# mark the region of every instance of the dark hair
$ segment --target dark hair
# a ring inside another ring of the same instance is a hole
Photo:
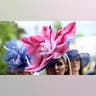
[[[83,68],[81,63],[81,59],[79,59],[80,61],[80,66],[79,75],[83,75],[84,73],[83,72]]]
[[[16,71],[12,68],[9,66],[8,66],[6,70],[7,70],[7,74],[10,75],[16,75]]]
[[[7,73],[8,73],[8,75],[24,75],[24,74],[26,75],[31,75],[31,73],[30,72],[24,72],[24,69],[23,70],[17,70],[16,69],[9,66],[7,67]],[[27,74],[27,73],[29,73]],[[26,73],[26,74],[25,73]]]

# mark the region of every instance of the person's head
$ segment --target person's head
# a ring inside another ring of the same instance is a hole
[[[26,72],[24,71],[24,67],[13,67],[9,65],[7,68],[7,73],[10,75],[31,75],[31,73],[30,72]]]
[[[66,55],[64,56],[59,59],[55,60],[53,59],[51,60],[46,68],[46,71],[48,75],[69,75],[70,74],[70,70],[69,66],[70,68],[69,63],[70,63]]]
[[[90,55],[87,53],[79,53],[79,51],[75,49],[68,51],[67,54],[70,60],[72,68],[72,72],[74,76],[75,73],[79,73],[79,75],[82,75],[83,73],[83,69],[86,65],[87,67],[88,62],[89,64],[90,59]]]
[[[81,63],[81,59],[79,57],[78,59],[70,60],[72,68],[72,70],[75,74],[75,72],[79,72],[80,75],[84,74],[83,73],[83,69]]]
[[[45,66],[47,66],[49,62],[53,62],[56,59],[61,58],[58,61],[59,63],[52,63],[56,65],[55,67],[58,67],[56,66],[60,64],[60,63],[61,61],[62,67],[61,66],[59,67],[61,71],[61,68],[64,69],[63,71],[62,69],[62,73],[60,72],[61,73],[56,72],[59,74],[63,74],[64,74],[67,69],[67,67],[65,67],[64,62],[63,64],[64,61],[61,57],[69,50],[70,41],[74,38],[76,30],[76,22],[73,22],[69,24],[65,27],[60,28],[57,32],[53,32],[55,31],[49,26],[45,26],[43,27],[41,32],[40,35],[36,36],[31,36],[27,38],[22,38],[22,41],[26,47],[28,51],[28,53],[34,57],[32,60],[32,65],[26,68],[25,71],[28,72],[38,72],[45,68],[47,67]]]

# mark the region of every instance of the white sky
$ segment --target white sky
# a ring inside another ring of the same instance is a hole
[[[27,33],[28,33],[28,37],[30,35],[35,35],[39,32],[40,32],[40,31],[42,27],[42,26],[49,25],[47,26],[54,25],[52,24],[56,21],[15,21],[18,23],[19,27],[24,28]],[[83,33],[81,34],[87,35],[96,34],[96,21],[76,21],[76,29],[77,33]],[[73,21],[62,21],[62,26],[64,26],[72,22]],[[34,31],[34,27],[35,29],[37,24],[38,28],[37,33],[35,32]]]

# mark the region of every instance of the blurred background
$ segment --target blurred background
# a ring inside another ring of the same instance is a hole
[[[4,63],[2,59],[3,55],[4,55],[5,51],[3,47],[6,42],[15,38],[17,39],[21,39],[20,38],[29,36],[34,35],[38,35],[42,28],[42,26],[50,26],[50,24],[56,33],[58,29],[64,26],[65,26],[70,23],[74,21],[0,21],[0,75],[5,75],[7,74],[6,67],[7,69],[7,64]],[[74,48],[79,50],[82,54],[82,52],[86,52],[90,53],[91,57],[91,59],[89,65],[86,67],[84,69],[85,72],[89,70],[90,69],[91,71],[95,69],[96,67],[96,43],[95,45],[96,39],[96,21],[76,21],[76,35],[74,39],[72,41],[70,47],[70,49],[74,49]]]

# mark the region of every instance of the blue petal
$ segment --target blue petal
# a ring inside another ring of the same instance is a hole
[[[11,66],[17,67],[15,66],[19,67],[17,66],[24,66],[22,67],[26,66],[30,66],[28,65],[32,63],[32,57],[28,55],[27,50],[25,47],[20,41],[16,40],[12,40],[12,41],[7,42],[4,47],[5,48],[7,52],[4,56],[4,61]]]

